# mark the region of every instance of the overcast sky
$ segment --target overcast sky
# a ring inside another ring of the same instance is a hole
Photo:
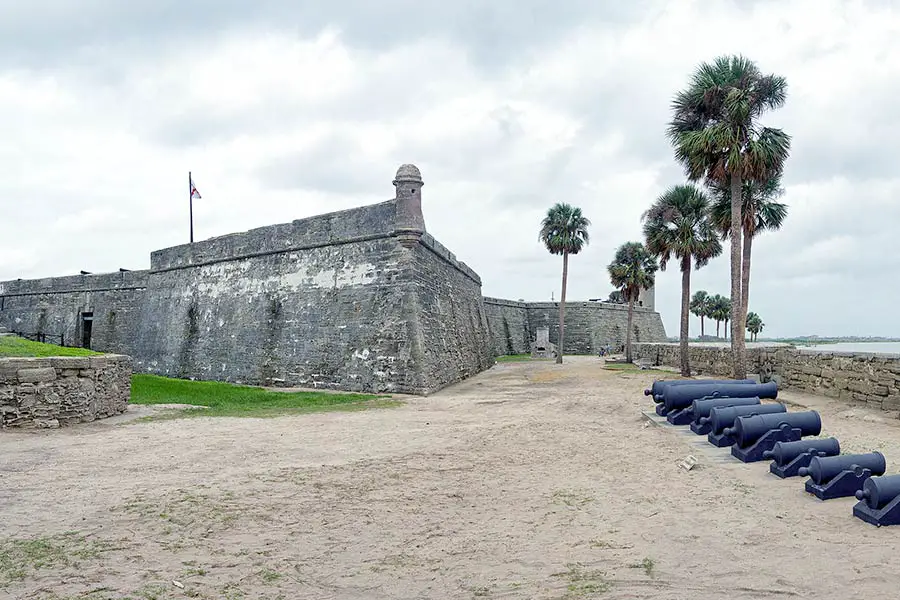
[[[666,187],[685,181],[664,135],[671,100],[698,63],[725,53],[742,53],[789,81],[787,106],[765,117],[765,124],[782,128],[794,137],[785,177],[789,215],[782,231],[757,238],[754,248],[750,305],[767,323],[764,335],[842,334],[900,336],[900,141],[900,1],[762,1],[426,0],[0,0],[0,280],[148,267],[150,251],[187,242],[189,169],[203,197],[194,206],[197,240],[392,198],[393,173],[401,162],[417,163],[424,175],[423,208],[428,230],[482,276],[484,295],[544,301],[559,296],[561,261],[537,243],[538,222],[555,201],[577,204],[592,221],[590,247],[570,261],[569,299],[605,298],[611,290],[606,267],[619,243],[640,239],[640,215]],[[658,276],[657,305],[669,334],[677,336],[681,278],[674,265]],[[727,245],[724,255],[693,276],[694,288],[729,295]]]

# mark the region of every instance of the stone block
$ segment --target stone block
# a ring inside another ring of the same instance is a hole
[[[43,367],[41,368],[22,368],[17,371],[17,376],[20,383],[31,383],[52,381],[52,380],[56,379],[56,369],[52,367]]]
[[[100,369],[108,367],[116,362],[115,358],[104,355],[99,356],[93,356],[89,357],[89,367],[92,369]]]
[[[95,369],[80,369],[78,373],[79,377],[92,379],[96,376],[97,372]]]
[[[892,396],[885,397],[882,401],[881,409],[887,411],[895,411],[900,410],[900,395],[890,395]]]
[[[879,385],[874,385],[872,390],[872,394],[876,396],[884,397],[889,394],[889,388],[885,386]]]
[[[52,366],[58,369],[85,369],[90,367],[90,357],[54,357],[50,359]]]
[[[77,377],[79,374],[80,369],[76,369],[61,369],[58,376],[66,378]]]

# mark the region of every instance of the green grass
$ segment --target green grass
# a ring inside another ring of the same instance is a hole
[[[103,552],[115,549],[107,543],[88,539],[74,531],[46,537],[22,539],[11,538],[0,541],[0,586],[16,581],[24,580],[35,571],[41,569],[68,567],[78,567],[79,561],[98,558]]]
[[[516,354],[514,355],[509,355],[497,356],[496,359],[497,362],[511,362],[526,361],[531,360],[530,354]]]
[[[66,347],[32,341],[14,336],[0,336],[0,357],[46,357],[69,356],[89,356],[101,354],[87,349]]]
[[[132,377],[132,403],[148,405],[163,404],[186,404],[207,407],[180,411],[171,416],[258,417],[268,417],[288,414],[334,410],[362,410],[368,408],[397,406],[401,404],[384,396],[365,394],[314,392],[284,392],[218,382],[182,380],[143,374],[137,374]]]

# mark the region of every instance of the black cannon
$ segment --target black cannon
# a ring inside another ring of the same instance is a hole
[[[723,433],[734,436],[735,442],[730,453],[743,462],[754,462],[763,460],[765,451],[773,449],[776,442],[799,441],[802,437],[819,435],[821,431],[821,418],[817,411],[805,411],[780,414],[766,414],[738,417],[732,427],[724,429]]]
[[[876,526],[900,524],[900,475],[889,475],[891,476],[870,477],[863,482],[863,487],[855,492],[855,497],[860,501],[853,508],[853,515]]]
[[[707,437],[709,443],[717,447],[734,446],[735,440],[732,434],[725,434],[724,430],[733,426],[738,418],[744,416],[781,413],[787,412],[786,406],[779,403],[764,403],[766,404],[726,407],[716,407],[711,409],[709,417],[702,417],[699,421],[702,425],[709,424],[710,431]]]
[[[691,385],[717,383],[756,383],[756,381],[750,378],[739,380],[695,380],[689,379],[667,380],[658,380],[654,381],[650,388],[644,390],[644,395],[650,395],[655,396],[662,394],[662,390],[669,386]]]
[[[782,478],[792,477],[799,474],[799,468],[808,467],[812,458],[817,457],[836,456],[840,454],[840,444],[836,438],[825,438],[790,442],[777,442],[772,449],[763,453],[763,459],[774,459],[770,466],[770,472]]]
[[[708,421],[700,422],[700,419],[710,416],[710,412],[713,408],[724,407],[744,406],[759,405],[761,400],[757,397],[747,398],[723,398],[700,399],[693,401],[691,408],[693,419],[690,424],[691,431],[698,435],[707,435],[711,430],[711,423]]]
[[[680,410],[691,406],[694,400],[706,397],[727,397],[736,398],[755,397],[773,399],[777,397],[778,390],[775,382],[761,384],[757,383],[751,384],[720,383],[686,386],[674,386],[666,388],[661,396],[666,407],[669,411]]]
[[[854,496],[856,492],[863,489],[864,482],[874,475],[883,475],[886,468],[884,456],[879,451],[865,454],[859,454],[824,457],[813,457],[808,467],[800,468],[798,474],[802,476],[810,476],[805,485],[806,491],[813,494],[821,500],[825,500],[842,497]]]

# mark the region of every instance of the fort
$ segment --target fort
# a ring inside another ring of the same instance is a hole
[[[136,371],[176,377],[268,385],[299,386],[356,391],[427,394],[491,367],[497,355],[528,352],[538,327],[549,327],[551,340],[558,340],[558,303],[514,301],[483,297],[481,277],[426,231],[421,195],[424,184],[418,167],[403,164],[394,177],[395,198],[380,203],[237,233],[151,252],[150,269],[0,282],[0,327],[53,342],[131,356]],[[593,301],[567,302],[565,354],[591,354],[608,345],[619,346],[625,341],[627,306]],[[634,312],[634,338],[643,342],[665,341],[665,332],[650,289]]]

